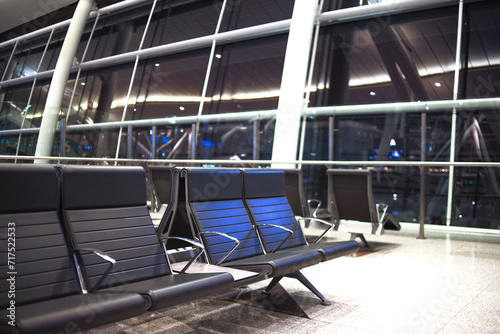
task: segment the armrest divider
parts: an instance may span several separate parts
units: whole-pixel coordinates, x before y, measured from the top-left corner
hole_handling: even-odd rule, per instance
[[[212,231],[203,231],[198,233],[200,234],[198,235],[207,234],[214,234],[223,236],[233,241],[235,244],[222,258],[221,260],[216,263],[216,265],[219,265],[228,258],[233,251],[239,246],[240,242],[237,238],[234,237],[222,232]]]
[[[89,292],[91,293],[97,290],[105,279],[106,279],[116,264],[116,260],[104,252],[96,249],[90,248],[77,248],[72,251],[80,253],[85,252],[92,253],[98,256],[104,260],[108,262],[109,266],[105,272],[94,286]],[[82,291],[84,294],[88,293],[83,279],[79,265],[77,263],[77,271],[78,277],[82,286]]]
[[[265,223],[266,224],[260,224],[256,225],[260,228],[260,226],[269,226],[282,229],[289,233],[289,235],[274,249],[269,253],[274,253],[278,250],[290,239],[294,232],[292,230],[282,226],[273,224],[269,224]]]
[[[187,270],[192,264],[195,261],[204,253],[205,253],[205,248],[203,244],[194,240],[187,238],[172,236],[166,236],[160,238],[160,242],[161,240],[165,251],[165,254],[167,254],[166,249],[166,242],[168,239],[172,239],[184,241],[198,248],[199,249],[197,253],[192,257],[179,273],[180,274],[184,274]]]
[[[304,217],[296,216],[297,220],[303,220],[316,221],[323,224],[328,226],[328,227],[317,239],[312,242],[313,244],[317,244],[335,225],[329,222],[322,219],[317,218],[313,217]]]

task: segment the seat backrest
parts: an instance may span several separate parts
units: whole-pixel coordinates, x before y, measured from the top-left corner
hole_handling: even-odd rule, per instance
[[[196,232],[215,231],[225,233],[236,238],[241,242],[237,249],[227,258],[225,262],[264,254],[264,250],[245,207],[242,197],[242,176],[240,171],[236,169],[191,168],[187,168],[182,171],[182,176],[185,180],[187,199],[187,206],[189,218]],[[214,234],[202,234],[201,237],[206,247],[208,259],[212,263],[217,263],[235,244],[227,238]]]
[[[58,182],[54,168],[49,165],[36,165],[0,164],[0,181],[1,185],[0,194],[0,308],[5,309],[12,299],[16,306],[80,293],[80,289],[65,239],[60,224],[58,216]]]
[[[308,244],[299,223],[297,224],[294,213],[291,208],[285,193],[285,174],[283,170],[260,169],[248,169],[243,171],[244,179],[244,197],[252,218],[257,226],[261,224],[272,224],[282,226],[293,231],[293,236],[279,249],[284,249]],[[274,250],[290,234],[281,228],[266,226],[259,227],[267,252]]]
[[[75,166],[60,166],[62,185],[62,207],[65,226],[71,239],[72,246],[77,249],[90,248],[105,252],[117,261],[116,266],[107,278],[100,284],[103,288],[142,280],[172,273],[158,238],[146,205],[146,183],[145,172],[142,167]],[[80,256],[80,265],[87,281],[87,289],[92,289],[108,267],[107,262],[91,253],[84,252]]]
[[[302,171],[299,169],[284,169],[285,174],[286,196],[291,207],[295,215],[305,217],[310,217],[309,207],[305,195],[303,185],[303,180]]]
[[[165,211],[157,228],[157,233],[159,237],[171,235],[170,233],[173,226],[173,222],[176,218],[177,213],[177,209],[179,202],[179,191],[181,190],[179,186],[179,182],[180,170],[177,168],[170,168],[169,173],[170,180],[168,185],[170,193],[168,196],[169,202],[167,207]],[[182,237],[192,238],[191,233],[187,234],[175,234],[175,236]],[[185,196],[181,196],[183,201],[185,200]],[[162,177],[166,177],[165,173]],[[188,224],[187,219],[186,220],[186,224]],[[166,245],[170,245],[170,242]]]
[[[335,215],[335,210],[339,219],[348,220],[353,220],[363,222],[375,223],[376,211],[373,197],[371,181],[371,173],[369,170],[327,169],[328,181],[328,199],[329,211]]]
[[[169,204],[171,199],[171,177],[172,167],[166,166],[149,166],[148,168],[150,175],[151,181],[158,196],[161,204]]]

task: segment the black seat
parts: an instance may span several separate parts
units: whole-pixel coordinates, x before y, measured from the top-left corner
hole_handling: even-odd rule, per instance
[[[278,253],[294,251],[299,252],[315,250],[322,254],[322,262],[354,253],[359,250],[359,244],[355,241],[346,241],[320,242],[320,237],[312,244],[308,244],[299,222],[293,212],[286,196],[285,173],[281,170],[259,169],[249,169],[243,170],[244,180],[244,192],[245,202],[248,207],[252,219],[260,234],[267,252]],[[312,291],[318,295],[326,304],[326,299],[316,290]]]
[[[2,187],[0,197],[0,333],[27,333],[76,332],[96,327],[142,314],[147,310],[148,301],[137,293],[126,293],[111,296],[107,294],[98,293],[82,294],[76,271],[61,228],[58,213],[58,182],[54,168],[47,165],[19,165],[8,164],[0,166],[0,178]]]
[[[285,179],[285,174],[283,170],[255,169],[243,170],[244,176],[245,200],[252,218],[261,234],[267,252],[278,252],[286,250],[316,249],[323,254],[322,262],[353,253],[359,250],[359,244],[355,241],[350,241],[318,242],[322,239],[316,239],[314,243],[310,244],[307,241],[300,225],[297,220],[301,218],[295,216],[286,196]],[[286,231],[283,227],[293,232],[293,233]]]
[[[329,210],[339,222],[338,230],[351,233],[351,239],[360,238],[366,247],[369,246],[363,234],[368,233],[379,235],[384,233],[385,228],[389,229],[400,230],[401,227],[396,217],[387,212],[387,205],[382,203],[376,204],[374,200],[372,188],[372,176],[370,170],[352,169],[327,169],[328,181],[328,198]]]
[[[285,174],[286,196],[291,207],[295,215],[303,218],[305,227],[309,227],[311,223],[316,222],[323,224],[331,225],[331,214],[326,214],[321,211],[321,200],[315,199],[306,199],[304,188],[303,174],[301,169],[293,168],[284,169]]]
[[[187,168],[182,170],[181,177],[185,186],[186,202],[186,215],[189,221],[190,228],[195,236],[199,236],[206,246],[208,261],[212,264],[218,264],[223,266],[257,272],[260,274],[259,279],[289,275],[299,279],[304,278],[299,270],[305,267],[320,263],[321,255],[316,251],[266,253],[250,218],[242,198],[242,176],[241,171],[236,169]]]
[[[173,168],[168,166],[148,166],[147,169],[148,177],[152,195],[151,198],[151,202],[152,210],[156,212],[160,210],[161,205],[167,205],[170,203],[171,175]]]
[[[61,166],[62,184],[62,204],[63,212],[73,248],[98,249],[105,252],[117,262],[115,267],[109,271],[109,263],[91,253],[80,255],[80,264],[88,288],[110,293],[135,292],[149,297],[151,304],[149,310],[154,310],[226,291],[233,287],[234,281],[231,275],[226,273],[208,274],[173,274],[162,245],[157,236],[146,205],[146,183],[145,172],[141,167]]]

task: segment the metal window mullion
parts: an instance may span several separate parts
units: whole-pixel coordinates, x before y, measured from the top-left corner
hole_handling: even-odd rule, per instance
[[[30,107],[33,94],[37,82],[37,78],[35,77],[33,81],[32,87],[27,101],[26,108],[24,109],[24,113],[20,128],[21,130],[25,127],[24,126],[28,112],[28,110]],[[40,69],[42,64],[49,46],[51,42],[54,32],[54,30],[51,30],[50,34],[45,47],[38,65],[36,71],[37,74]],[[19,133],[18,142],[16,146],[16,157],[19,153],[20,145],[22,137],[22,133],[23,132]],[[17,164],[17,159],[13,162]]]
[[[316,20],[315,35],[314,33],[312,49],[310,57],[310,64],[308,78],[306,88],[305,100],[304,107],[307,108],[309,104],[310,97],[312,86],[311,88],[312,82],[314,69],[315,59],[317,51],[317,46],[319,37],[320,25],[319,20]],[[302,117],[302,125],[300,134],[299,155],[299,161],[303,159],[305,140],[306,122],[307,118],[304,114]],[[318,16],[320,15],[323,7],[324,0],[320,0],[318,8]],[[299,169],[303,168],[299,163],[298,168]]]
[[[460,0],[459,4],[458,15],[457,42],[456,48],[454,81],[453,94],[453,101],[458,100],[459,80],[460,68],[462,35],[463,15],[463,0]],[[452,215],[454,189],[454,166],[450,164],[448,183],[447,208],[446,209],[446,225],[450,227]],[[456,123],[457,121],[456,116],[457,110],[455,105],[452,110],[450,149],[450,163],[455,163],[456,138]]]
[[[77,74],[74,85],[72,93],[68,107],[68,109],[66,117],[66,122],[68,121],[72,104],[74,99],[78,82],[81,72],[81,68],[79,68]],[[100,13],[98,13],[95,20],[94,24],[89,36],[89,39],[85,48],[84,52],[82,56],[82,60],[81,61],[83,62],[85,58],[88,51],[88,49],[92,40],[94,32],[100,17]]]
[[[202,90],[198,112],[198,117],[202,115],[206,94],[208,88],[208,84],[210,77],[216,45],[216,39],[219,32],[226,5],[228,0],[224,0],[222,5],[221,10],[213,37],[212,42],[205,78]],[[197,140],[199,129],[199,119],[198,119],[195,126],[192,130],[192,159],[196,159],[196,148]]]
[[[5,78],[5,76],[12,60],[17,49],[18,43],[18,41],[17,40],[14,46],[8,61],[6,65],[6,67],[3,73],[0,81],[3,81]]]
[[[131,78],[123,111],[121,121],[123,122],[126,117],[127,109],[135,78],[140,57],[139,53],[136,57],[134,66]],[[138,50],[139,51],[141,50],[146,36],[148,31],[149,26],[158,0],[154,0],[151,9],[141,40]],[[115,159],[118,159],[121,143],[121,139],[123,132],[123,127],[120,127],[117,142],[117,146],[116,150]],[[117,165],[117,161],[115,161],[115,165]]]

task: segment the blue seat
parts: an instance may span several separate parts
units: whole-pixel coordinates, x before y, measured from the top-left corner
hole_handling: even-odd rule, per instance
[[[355,241],[344,241],[322,242],[318,238],[315,243],[309,244],[306,239],[298,220],[291,208],[286,196],[285,175],[283,170],[260,169],[249,169],[243,170],[244,190],[244,196],[252,221],[260,235],[267,252],[277,254],[295,252],[301,253],[305,252],[316,251],[321,254],[321,261],[326,261],[354,253],[359,250],[359,243]],[[325,297],[309,282],[302,282],[321,299],[324,304],[329,304]],[[282,277],[275,277],[266,290],[269,290],[277,284]]]
[[[275,253],[268,253],[264,247],[246,208],[243,198],[243,180],[241,171],[237,169],[193,168],[184,168],[181,173],[180,189],[184,189],[184,200],[179,196],[179,208],[184,208],[184,212],[172,215],[178,217],[187,217],[184,221],[180,219],[172,219],[172,225],[183,224],[185,227],[171,226],[170,230],[178,230],[190,231],[195,237],[199,237],[205,245],[207,252],[207,259],[209,263],[259,273],[258,280],[277,277],[290,276],[298,279],[309,287],[307,280],[299,271],[304,268],[319,263],[323,257],[318,251],[305,249],[299,253],[295,251]]]
[[[342,256],[348,255],[354,253],[359,250],[360,246],[358,242],[354,241],[344,241],[320,242],[322,239],[316,239],[314,243],[308,243],[299,222],[302,217],[297,217],[293,211],[286,196],[285,178],[285,174],[283,170],[257,169],[247,169],[243,171],[244,176],[245,202],[249,209],[250,215],[256,227],[261,234],[262,239],[267,252],[275,252],[295,250],[300,251],[307,249],[314,249],[318,251],[322,254],[322,261],[327,261]]]

